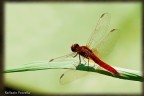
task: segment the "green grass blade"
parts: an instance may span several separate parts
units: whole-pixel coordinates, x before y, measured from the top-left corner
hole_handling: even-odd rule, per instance
[[[76,67],[72,64],[76,64],[73,62],[73,63],[68,60],[69,61],[57,62],[53,62],[45,61],[39,62],[35,62],[27,64],[25,64],[21,65],[8,68],[4,70],[4,73],[10,73],[19,72],[34,71],[42,70],[55,69],[68,69],[75,70],[86,71],[98,73],[105,75],[110,76],[121,79],[136,81],[138,81],[143,82],[144,78],[140,72],[134,70],[126,69],[122,68],[114,67],[120,74],[121,75],[116,75],[109,72],[105,70],[99,69],[97,69],[93,67],[82,64],[80,64],[75,68]]]
[[[79,64],[81,65],[77,66],[77,70],[86,71],[99,73],[104,75],[111,76],[117,78],[128,80],[138,81],[143,82],[144,78],[142,75],[141,73],[140,75],[140,72],[133,70],[121,68],[114,67],[120,74],[121,75],[116,75],[109,72],[105,70],[97,69],[93,68],[95,67],[88,66],[90,67],[83,65],[85,64]]]

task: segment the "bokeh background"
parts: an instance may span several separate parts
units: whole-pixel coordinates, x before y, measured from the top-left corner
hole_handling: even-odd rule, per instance
[[[137,2],[129,3],[131,2],[117,3],[111,3],[113,2],[105,3],[101,2],[85,3],[80,2],[78,3],[54,3],[50,2],[40,3],[14,3],[7,2],[5,5],[5,69],[8,67],[29,63],[33,61],[39,61],[46,60],[63,55],[71,52],[70,47],[73,43],[78,43],[81,45],[85,45],[88,38],[93,31],[95,27],[96,23],[98,19],[102,14],[106,12],[111,14],[110,28],[119,28],[120,32],[118,40],[113,49],[111,53],[104,61],[111,65],[119,67],[124,68],[136,70],[142,72],[141,63],[141,24],[142,20],[141,13],[141,3]],[[91,73],[87,76],[83,78],[77,80],[69,84],[65,85],[61,85],[59,82],[59,78],[61,74],[66,70],[50,70],[34,71],[15,73],[10,73],[4,74],[5,85],[14,88],[21,90],[29,91],[33,93],[58,94],[82,93],[95,94],[117,94],[121,93],[126,94],[140,94],[142,90],[141,89],[141,83],[136,81],[124,80],[98,74]]]

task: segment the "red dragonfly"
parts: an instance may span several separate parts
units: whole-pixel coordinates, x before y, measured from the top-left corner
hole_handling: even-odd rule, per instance
[[[71,56],[76,57],[78,54],[79,56],[79,64],[81,64],[81,57],[88,59],[88,66],[89,64],[89,59],[90,59],[100,66],[101,67],[110,72],[114,74],[119,75],[119,72],[111,66],[102,60],[100,58],[102,54],[103,56],[103,45],[105,45],[104,42],[107,41],[107,40],[111,35],[112,34],[118,31],[117,29],[112,29],[111,31],[107,31],[110,20],[110,14],[106,13],[105,13],[101,15],[99,19],[95,29],[94,31],[89,38],[87,43],[86,46],[81,46],[78,44],[77,43],[72,45],[71,48],[71,49],[73,53],[63,56],[62,57],[67,57]],[[58,58],[53,58],[55,59],[51,59],[50,62],[55,60],[56,59]],[[61,57],[57,57],[60,58],[61,58]]]

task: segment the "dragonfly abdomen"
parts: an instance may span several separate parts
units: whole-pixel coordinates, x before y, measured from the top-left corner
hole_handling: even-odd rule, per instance
[[[114,74],[119,74],[119,72],[118,72],[112,67],[101,60],[96,56],[94,54],[90,54],[90,56],[89,56],[92,60],[103,68],[113,73]]]

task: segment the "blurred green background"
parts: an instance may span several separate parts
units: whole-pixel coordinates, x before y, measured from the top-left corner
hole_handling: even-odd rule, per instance
[[[141,13],[141,4],[137,2],[130,3],[126,2],[122,3],[111,3],[113,2],[105,3],[79,3],[48,3],[5,3],[5,68],[12,66],[19,65],[32,62],[33,61],[39,61],[46,60],[63,55],[71,52],[70,47],[72,44],[77,43],[81,45],[85,45],[88,38],[93,31],[95,27],[96,23],[98,19],[103,13],[107,12],[111,14],[111,21],[110,28],[118,28],[120,31],[120,37],[113,50],[109,56],[104,61],[113,66],[141,71],[141,24],[142,20]],[[27,91],[38,93],[69,93],[84,93],[100,94],[113,93],[131,93],[131,94],[135,93],[140,94],[141,92],[141,84],[140,82],[124,80],[110,77],[99,74],[90,73],[89,75],[83,78],[71,83],[67,85],[63,85],[59,84],[59,76],[66,70],[44,70],[40,71],[36,71],[15,73],[4,74],[4,79],[6,85],[11,87]]]

